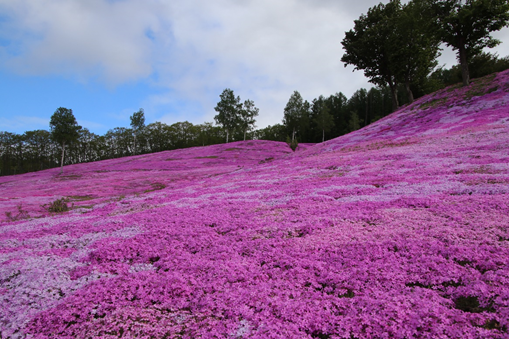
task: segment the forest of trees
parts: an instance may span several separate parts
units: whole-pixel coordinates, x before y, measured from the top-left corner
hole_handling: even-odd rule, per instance
[[[347,65],[353,65],[356,70],[362,70],[374,87],[370,89],[359,89],[349,98],[341,93],[305,100],[297,90],[293,92],[285,108],[282,123],[256,130],[255,124],[259,111],[252,100],[241,101],[230,88],[224,90],[216,107],[215,125],[211,122],[195,125],[186,121],[169,125],[159,122],[146,125],[143,108],[131,116],[131,128],[117,127],[100,136],[78,125],[70,109],[59,107],[50,120],[51,130],[28,131],[22,134],[0,132],[0,175],[11,175],[41,170],[66,165],[196,146],[202,146],[249,139],[285,141],[294,148],[298,143],[317,143],[343,135],[363,127],[389,114],[402,105],[410,103],[416,98],[459,82],[468,85],[470,79],[509,69],[509,57],[500,58],[495,54],[483,52],[483,48],[496,46],[500,41],[492,38],[489,33],[505,27],[509,19],[509,0],[413,0],[402,6],[399,0],[392,0],[385,4],[380,4],[371,8],[354,22],[354,29],[346,32],[342,43],[345,50],[342,60]],[[436,67],[441,43],[451,47],[457,52],[458,64],[448,69]]]

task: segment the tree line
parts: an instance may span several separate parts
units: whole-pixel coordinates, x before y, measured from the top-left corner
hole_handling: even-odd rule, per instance
[[[144,124],[144,113],[142,109],[131,116],[131,128],[123,127],[118,127],[111,129],[104,135],[98,135],[78,125],[75,120],[68,123],[59,124],[66,127],[57,129],[58,124],[56,118],[57,112],[66,112],[72,114],[72,110],[60,107],[51,118],[55,123],[50,130],[40,130],[28,131],[22,134],[6,132],[0,132],[0,175],[11,175],[42,170],[65,165],[103,160],[128,156],[196,146],[204,146],[224,142],[224,132],[221,128],[210,123],[195,125],[186,121],[169,125],[159,122]],[[54,132],[61,131],[60,136]]]
[[[46,169],[65,165],[196,146],[203,146],[238,140],[257,139],[286,141],[294,150],[298,142],[313,143],[320,142],[343,135],[367,125],[389,114],[402,105],[412,102],[416,98],[458,82],[468,85],[471,79],[509,68],[509,59],[483,52],[484,47],[493,47],[501,42],[489,36],[491,32],[499,30],[509,22],[509,0],[413,0],[404,5],[398,0],[392,0],[388,3],[374,6],[354,21],[354,28],[346,33],[342,42],[345,52],[341,59],[347,65],[353,65],[356,70],[362,70],[374,87],[370,89],[359,89],[348,99],[341,93],[318,97],[310,101],[304,100],[299,91],[294,91],[285,107],[282,123],[260,129],[254,129],[259,110],[251,99],[243,101],[230,88],[224,90],[216,107],[215,125],[211,122],[195,125],[186,121],[169,125],[159,122],[146,125],[143,108],[130,117],[131,127],[117,127],[100,136],[78,125],[70,109],[59,107],[50,119],[50,131],[42,130],[28,131],[22,134],[0,132],[0,175],[10,175]],[[445,44],[456,50],[459,63],[451,68],[436,67],[441,44]]]
[[[70,164],[81,163],[189,147],[202,146],[249,139],[258,139],[288,142],[316,143],[343,135],[363,127],[391,113],[392,109],[391,90],[386,86],[379,86],[369,89],[360,88],[349,99],[342,93],[325,96],[321,95],[310,101],[304,100],[298,91],[293,92],[285,107],[283,121],[278,124],[255,130],[256,117],[259,111],[252,100],[245,100],[241,106],[241,100],[229,89],[224,90],[215,109],[219,113],[215,116],[216,126],[211,121],[196,125],[186,121],[170,125],[160,122],[156,122],[145,125],[145,118],[143,108],[132,114],[130,127],[118,127],[111,129],[104,135],[98,135],[78,125],[73,116],[64,125],[71,126],[71,132],[64,130],[63,134],[71,135],[70,139],[63,140],[56,135],[52,135],[52,129],[28,131],[22,134],[0,132],[0,175],[11,175],[42,170]],[[413,89],[416,97],[433,92],[439,89],[462,81],[461,70],[459,64],[447,69],[439,68]],[[479,77],[509,68],[509,57],[499,58],[496,54],[482,53],[471,59],[472,78]],[[60,107],[51,118],[54,132],[57,124],[56,114],[72,115],[72,111]],[[404,85],[399,84],[398,101],[403,104],[409,102]],[[223,98],[234,105],[233,114],[228,115],[223,110]],[[62,156],[63,149],[66,155]]]

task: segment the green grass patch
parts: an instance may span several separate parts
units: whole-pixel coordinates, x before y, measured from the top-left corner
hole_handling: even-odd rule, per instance
[[[67,198],[73,201],[86,201],[94,199],[94,197],[90,195],[85,195],[83,196],[77,195],[73,196],[68,196]]]
[[[6,210],[5,214],[8,220],[10,221],[14,221],[31,218],[27,211],[24,210],[22,206],[22,204],[18,204],[17,207],[18,213],[15,215],[11,213],[13,212],[7,211]]]
[[[473,80],[465,94],[464,99],[470,99],[476,96],[481,96],[485,94],[490,93],[497,90],[499,86],[491,86],[493,81],[497,74],[490,74],[490,75],[480,78]]]
[[[73,203],[70,209],[67,204],[67,203],[71,201],[67,198],[61,198],[47,204],[42,205],[43,208],[52,213],[60,213],[68,211],[74,207]]]
[[[457,84],[449,86],[446,91],[449,92],[451,92],[462,87],[462,83],[457,83]]]
[[[435,99],[428,101],[424,103],[419,106],[419,109],[423,110],[429,108],[434,108],[439,106],[443,104],[447,101],[447,98],[441,98],[439,99]]]
[[[74,174],[72,175],[64,175],[58,176],[58,179],[63,180],[71,180],[78,179],[82,177],[82,175]]]
[[[146,193],[154,191],[161,190],[167,187],[166,186],[166,185],[162,183],[156,182],[151,184],[152,188],[150,189],[145,190],[144,193]]]

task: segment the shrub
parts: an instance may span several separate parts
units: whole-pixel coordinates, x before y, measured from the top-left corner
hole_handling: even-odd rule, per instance
[[[13,221],[30,218],[30,217],[27,211],[23,210],[22,205],[23,204],[19,204],[18,206],[17,204],[18,214],[14,216],[13,217],[12,212],[5,212],[5,214],[9,221]]]
[[[293,151],[295,151],[298,146],[298,142],[296,138],[295,137],[293,141],[292,141],[288,135],[286,142]]]
[[[60,213],[68,211],[70,209],[67,204],[68,201],[69,203],[69,199],[63,198],[54,201],[48,204],[43,205],[42,207],[44,208],[48,211],[54,213]],[[71,208],[75,205],[73,204]]]

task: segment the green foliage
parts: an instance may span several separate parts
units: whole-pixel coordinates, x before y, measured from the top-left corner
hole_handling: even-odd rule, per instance
[[[360,123],[359,118],[356,112],[351,112],[351,117],[349,121],[349,127],[350,131],[354,131],[360,129]]]
[[[133,153],[135,154],[137,153],[136,146],[136,140],[138,135],[142,132],[145,127],[145,121],[144,112],[143,108],[140,108],[138,112],[133,113],[133,114],[130,118],[131,122],[131,126],[133,130],[134,134],[134,140]]]
[[[484,307],[483,308],[480,304],[477,296],[460,296],[454,300],[455,305],[455,309],[456,308],[462,311],[472,313],[479,313],[488,311],[493,311],[491,304]]]
[[[151,184],[151,188],[144,191],[144,193],[153,192],[151,191],[161,190],[167,187],[166,186],[164,183],[156,182]]]
[[[78,125],[76,120],[73,114],[71,109],[59,107],[54,113],[51,117],[50,122],[50,127],[51,135],[52,139],[61,144],[66,144],[75,141],[79,138],[79,131],[81,130],[81,126]]]
[[[407,102],[412,103],[414,99],[414,94],[412,90],[412,85],[423,81],[433,70],[438,64],[437,59],[439,55],[439,46],[441,42],[434,28],[433,23],[434,18],[430,14],[429,5],[423,0],[414,0],[402,6],[400,10],[395,14],[395,24],[394,39],[391,39],[391,64],[394,65],[394,70],[397,82],[405,85],[405,89],[407,93]]]
[[[15,215],[11,214],[13,213],[9,211],[4,212],[8,220],[10,221],[14,221],[31,218],[27,211],[23,210],[22,204],[18,204],[17,207],[17,214]]]
[[[52,139],[61,145],[62,149],[61,164],[61,169],[60,174],[63,170],[63,166],[65,151],[65,145],[78,140],[79,136],[79,132],[82,127],[78,125],[76,120],[73,114],[71,109],[59,107],[54,113],[51,117],[50,121],[50,125],[51,135]]]
[[[470,79],[468,64],[472,57],[480,54],[484,48],[492,48],[499,44],[499,40],[493,38],[490,33],[501,29],[507,25],[509,20],[509,4],[507,0],[431,0],[433,13],[437,19],[437,30],[442,42],[456,50],[461,67],[463,84],[468,86]]]
[[[298,91],[294,91],[285,107],[284,111],[283,124],[287,128],[287,133],[291,133],[291,138],[292,144],[295,139],[295,134],[303,134],[305,128],[309,123],[309,114],[310,104],[306,101],[304,101],[301,95]]]
[[[249,130],[253,130],[255,126],[256,118],[259,114],[259,109],[255,106],[253,101],[248,99],[249,100],[245,100],[239,116],[240,123],[239,124],[242,131],[244,135],[244,140],[246,140],[246,134]]]
[[[254,138],[257,139],[262,140],[283,141],[283,143],[286,139],[286,128],[284,125],[280,124],[276,124],[272,126],[270,125],[262,129],[256,130],[254,133]]]
[[[492,74],[485,77],[477,79],[476,81],[471,83],[468,89],[465,94],[465,99],[470,99],[475,96],[479,96],[483,95],[487,93],[491,93],[498,88],[491,85],[495,77],[495,74]]]
[[[140,108],[139,111],[135,112],[130,118],[131,122],[131,126],[135,132],[137,132],[142,131],[145,126],[145,119],[144,112],[143,108]]]
[[[67,204],[70,200],[66,198],[60,198],[62,199],[57,199],[51,203],[42,205],[42,207],[48,211],[49,212],[56,213],[60,213],[64,212],[69,211],[69,208]]]
[[[407,98],[408,102],[413,102],[412,84],[421,82],[436,67],[440,41],[437,36],[432,25],[432,18],[428,17],[427,3],[423,0],[412,1],[402,6],[399,0],[392,0],[386,4],[380,4],[369,9],[367,14],[354,21],[354,29],[345,33],[345,37],[342,42],[345,52],[341,59],[346,65],[353,65],[355,70],[363,70],[369,81],[381,87],[390,86],[393,110],[399,107],[398,93],[398,84],[403,83],[407,92]]]
[[[298,145],[297,137],[292,140],[288,135],[286,141],[286,142],[290,148],[294,151],[297,149]]]
[[[235,97],[233,90],[226,88],[220,96],[220,100],[214,109],[218,114],[214,118],[217,124],[223,127],[227,133],[226,142],[228,142],[229,134],[239,125],[241,112],[242,112],[242,105],[239,96]]]
[[[334,120],[329,108],[325,101],[325,97],[321,96],[317,99],[314,99],[312,108],[313,114],[313,122],[317,125],[318,129],[322,131],[322,142],[326,141],[325,140],[325,133],[329,133],[334,126]]]
[[[483,52],[471,58],[469,64],[469,70],[470,78],[473,79],[482,77],[509,69],[509,57],[499,58],[497,54],[487,53]],[[448,69],[442,67],[438,69],[429,76],[426,84],[425,85],[425,93],[431,93],[443,88],[463,82],[462,81],[462,73],[460,65],[455,65]]]
[[[396,35],[396,18],[401,6],[399,0],[393,0],[386,4],[380,4],[369,9],[366,15],[361,15],[358,19],[354,21],[354,29],[346,32],[342,44],[345,52],[341,59],[346,65],[353,65],[355,70],[363,70],[365,75],[371,83],[380,86],[390,85],[391,90],[394,110],[398,108],[399,104],[397,100],[396,89],[396,65],[392,64]]]

